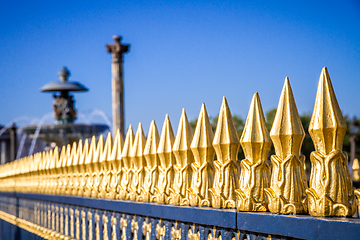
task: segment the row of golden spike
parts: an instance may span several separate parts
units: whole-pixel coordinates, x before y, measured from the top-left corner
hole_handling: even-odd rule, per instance
[[[269,211],[273,213],[294,214],[309,213],[314,216],[353,216],[356,209],[356,203],[349,172],[346,152],[342,151],[343,140],[346,129],[346,124],[338,104],[327,69],[323,68],[320,76],[314,109],[309,128],[309,132],[314,143],[315,151],[311,153],[311,174],[308,188],[305,170],[305,158],[301,153],[301,146],[305,135],[296,106],[289,80],[285,79],[276,114],[270,134],[266,126],[263,112],[258,93],[254,94],[244,129],[240,141],[236,131],[228,104],[224,96],[220,111],[216,130],[214,136],[205,106],[202,105],[194,135],[191,129],[185,111],[183,109],[176,137],[174,135],[168,114],[165,119],[160,137],[155,122],[152,121],[146,138],[140,122],[135,137],[130,124],[124,143],[118,131],[113,141],[110,133],[105,142],[101,135],[98,141],[93,137],[89,145],[89,140],[62,147],[60,156],[57,147],[52,151],[35,154],[0,167],[0,191],[34,192],[53,194],[60,194],[163,203],[169,203],[177,205],[210,206],[217,208],[235,208],[239,211]],[[276,154],[271,156],[271,167],[267,161],[272,139]],[[245,159],[238,161],[237,157],[240,144],[244,151]],[[360,198],[360,190],[354,191]]]

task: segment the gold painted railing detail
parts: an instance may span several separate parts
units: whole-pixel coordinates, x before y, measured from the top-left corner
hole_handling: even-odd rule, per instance
[[[312,164],[309,186],[307,190],[309,201],[309,213],[314,216],[352,216],[356,211],[354,195],[348,165],[348,160],[347,153],[342,151],[344,135],[347,127],[336,98],[327,68],[323,68],[320,76],[313,114],[309,126],[309,132],[314,143],[315,151],[311,153],[310,159]]]
[[[192,171],[192,180],[190,188],[188,189],[189,193],[190,203],[191,206],[211,206],[211,195],[209,189],[211,189],[213,185],[215,171],[214,164],[214,159],[215,151],[212,145],[212,143],[214,136],[206,109],[205,104],[202,104],[201,110],[198,118],[194,136],[190,147],[193,153],[194,157],[194,161],[191,165]]]
[[[275,155],[271,155],[272,171],[270,187],[265,189],[269,202],[269,210],[274,213],[294,214],[307,213],[306,182],[306,177],[304,167],[305,156],[301,155],[301,147],[305,134],[296,106],[289,80],[286,76],[279,103],[270,135],[274,145],[275,151]]]
[[[235,208],[236,204],[236,195],[235,190],[238,189],[238,183],[240,172],[240,167],[237,155],[240,144],[239,139],[232,117],[226,98],[224,96],[219,115],[217,126],[213,142],[213,145],[216,153],[217,159],[214,163],[215,167],[215,171],[214,184],[210,191],[212,195],[212,206],[215,208]]]
[[[271,141],[268,130],[266,126],[265,120],[260,100],[258,93],[255,93],[251,103],[248,115],[240,141],[242,147],[246,158],[241,161],[241,172],[239,182],[239,189],[236,190],[237,198],[237,207],[238,211],[267,211],[267,206],[266,197],[264,193],[264,188],[270,187],[270,178],[271,170],[269,165],[267,162],[267,158],[271,145]]]
[[[309,129],[315,148],[310,157],[312,166],[309,187],[307,187],[304,162],[306,158],[301,155],[301,148],[304,137],[304,133],[288,78],[285,79],[276,114],[270,134],[266,126],[259,95],[255,93],[252,100],[244,129],[240,139],[234,125],[231,113],[225,96],[221,106],[216,129],[214,135],[204,103],[202,105],[194,133],[190,126],[185,110],[183,109],[176,135],[174,135],[168,114],[165,118],[160,137],[155,121],[152,120],[147,137],[144,133],[140,122],[135,136],[131,124],[123,141],[119,130],[113,139],[110,133],[104,142],[103,136],[82,141],[48,151],[34,154],[0,166],[0,191],[68,195],[161,203],[178,205],[203,206],[218,208],[235,208],[239,211],[270,211],[274,213],[297,214],[309,213],[315,216],[352,216],[356,208],[355,194],[360,199],[360,189],[353,191],[348,165],[347,154],[342,150],[343,140],[346,129],[346,124],[341,112],[326,67],[321,72],[312,118]],[[83,229],[91,226],[83,222],[83,212],[77,214],[74,220],[74,210],[70,207],[56,209],[55,222],[51,220],[50,209],[35,210],[35,217],[40,222],[66,234],[74,235],[73,222]],[[270,158],[272,164],[270,169],[268,156],[272,141],[276,152]],[[359,166],[355,160],[353,178],[358,179]],[[238,152],[241,145],[246,158],[238,161]],[[97,225],[92,238],[96,239],[101,227]],[[198,233],[192,232],[189,236],[196,239]],[[113,225],[113,220],[109,218],[107,223]],[[91,212],[87,212],[91,220]],[[61,225],[63,217],[65,224]],[[121,235],[127,234],[122,230]]]

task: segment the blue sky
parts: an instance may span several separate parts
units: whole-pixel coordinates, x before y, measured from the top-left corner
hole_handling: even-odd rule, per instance
[[[118,34],[123,36],[123,43],[131,43],[130,53],[126,54],[124,64],[126,125],[142,123],[146,132],[153,118],[160,127],[167,112],[176,131],[182,108],[186,109],[190,121],[197,117],[202,103],[206,104],[210,116],[217,116],[223,96],[227,97],[232,113],[246,118],[252,95],[258,91],[265,112],[277,106],[284,79],[289,76],[299,113],[312,113],[319,76],[323,66],[328,67],[339,103],[345,115],[360,117],[360,2],[356,0],[330,1],[128,1],[1,1],[0,14],[0,124],[5,125],[25,115],[30,118],[16,121],[18,125],[28,124],[52,111],[52,94],[40,93],[38,89],[48,82],[58,80],[57,73],[62,66],[67,66],[72,74],[69,80],[79,81],[91,90],[87,93],[75,94],[76,108],[80,113],[79,122],[83,122],[97,109],[102,110],[111,121],[111,55],[105,51],[105,44],[113,43],[112,36]],[[95,116],[90,121],[105,123],[102,117]],[[51,117],[45,121],[53,121]]]

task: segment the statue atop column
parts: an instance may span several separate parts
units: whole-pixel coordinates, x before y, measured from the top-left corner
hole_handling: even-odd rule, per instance
[[[129,52],[129,45],[121,44],[120,42],[122,38],[120,36],[115,35],[113,38],[115,42],[114,44],[110,44],[106,45],[106,51],[112,54],[112,97],[113,119],[113,130],[114,135],[119,128],[121,133],[124,138],[124,94],[123,71],[123,54]]]

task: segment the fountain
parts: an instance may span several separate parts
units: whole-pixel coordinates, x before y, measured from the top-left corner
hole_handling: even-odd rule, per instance
[[[58,72],[61,82],[51,82],[47,84],[40,89],[43,92],[54,92],[53,96],[54,100],[53,107],[54,111],[53,112],[56,122],[55,124],[43,124],[45,119],[43,117],[37,125],[30,125],[22,127],[22,132],[28,136],[32,141],[29,154],[32,154],[37,139],[47,143],[56,143],[57,146],[61,146],[67,144],[83,139],[89,138],[94,135],[97,136],[110,128],[105,124],[93,124],[87,123],[83,124],[79,123],[74,123],[77,117],[77,113],[74,106],[74,98],[69,92],[85,92],[89,90],[78,82],[69,82],[67,78],[71,75],[69,71],[65,66]]]

